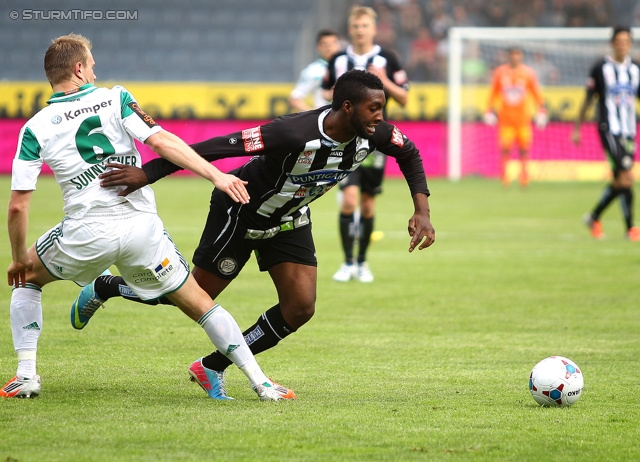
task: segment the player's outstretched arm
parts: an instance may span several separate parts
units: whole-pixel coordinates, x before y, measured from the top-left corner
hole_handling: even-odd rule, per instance
[[[223,173],[214,166],[201,157],[190,147],[178,137],[166,131],[161,131],[150,136],[145,142],[155,152],[162,157],[177,165],[187,169],[212,182],[215,187],[223,191],[231,197],[235,202],[239,202],[245,204],[249,202],[249,195],[245,186],[248,183],[230,174]]]
[[[430,221],[430,209],[427,195],[422,193],[417,193],[413,195],[414,209],[414,214],[409,220],[408,227],[408,231],[411,238],[409,252],[413,252],[417,245],[420,251],[430,246],[435,242],[435,230]]]

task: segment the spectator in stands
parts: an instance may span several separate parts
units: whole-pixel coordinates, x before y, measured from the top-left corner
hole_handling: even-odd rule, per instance
[[[316,40],[316,49],[319,57],[303,69],[299,77],[298,81],[289,98],[289,103],[292,109],[299,111],[305,111],[314,108],[320,107],[330,103],[323,96],[323,92],[321,85],[327,71],[328,62],[331,57],[340,50],[340,45],[338,33],[331,29],[322,29],[317,33]],[[307,99],[310,95],[313,99],[313,107],[309,106]]]
[[[534,26],[540,26],[540,22],[547,10],[547,8],[545,0],[534,0],[531,2],[530,13],[534,22]]]
[[[424,23],[423,13],[418,0],[410,0],[398,7],[399,27],[400,35],[411,37],[416,37]]]
[[[494,0],[487,5],[485,10],[487,25],[491,27],[502,27],[506,26],[509,18],[509,12],[507,4],[502,0]]]
[[[464,52],[461,65],[462,79],[463,83],[480,83],[488,81],[488,67],[481,55],[479,45],[477,41],[470,41]]]
[[[452,16],[452,26],[457,27],[469,27],[475,25],[471,21],[468,16],[466,7],[462,4],[458,4],[453,7]]]
[[[383,4],[379,4],[377,9],[378,15],[377,25],[376,42],[382,47],[391,50],[397,51],[397,38],[396,27],[394,21],[394,16],[391,10]]]
[[[426,2],[425,9],[426,16],[429,20],[434,17],[442,11],[447,12],[450,6],[450,2],[443,0],[432,0]]]
[[[611,23],[611,18],[612,12],[610,6],[606,0],[594,0],[591,6],[593,10],[593,26],[598,27],[608,27]]]
[[[564,0],[551,0],[551,6],[543,15],[539,20],[538,24],[542,27],[562,27],[566,25],[567,19],[567,15],[564,6]]]
[[[448,30],[453,24],[453,20],[444,7],[441,7],[434,11],[434,14],[430,21],[429,25],[433,36],[438,40],[442,40],[446,39]]]
[[[588,20],[591,16],[590,0],[566,0],[567,4],[566,6],[567,20],[566,26],[571,27],[584,27],[590,25]]]
[[[539,51],[534,53],[533,60],[530,65],[534,70],[541,85],[557,85],[560,80],[560,72],[558,68],[546,58],[543,52]]]
[[[423,26],[418,32],[416,37],[410,44],[409,52],[406,69],[410,80],[421,81],[436,81],[440,78],[436,53],[437,53],[437,41],[432,38],[429,27]]]
[[[412,41],[418,36],[421,27],[425,25],[423,12],[420,5],[417,0],[408,0],[397,7],[398,26],[398,40],[397,49],[402,56],[409,56],[411,52],[410,49]]]
[[[536,4],[525,2],[519,3],[515,2],[511,4],[511,9],[510,16],[507,22],[507,27],[534,27],[538,24],[532,7]]]

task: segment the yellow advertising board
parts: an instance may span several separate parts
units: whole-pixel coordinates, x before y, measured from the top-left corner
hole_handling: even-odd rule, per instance
[[[133,94],[147,113],[158,119],[269,119],[290,112],[287,101],[294,84],[286,83],[217,83],[195,82],[123,82],[124,86]],[[447,86],[443,84],[426,84],[413,83],[410,88],[408,105],[404,109],[392,101],[389,106],[388,118],[392,120],[447,120]],[[29,117],[46,105],[46,101],[52,93],[48,83],[30,82],[0,82],[0,118],[18,118]],[[575,120],[584,95],[584,89],[580,87],[545,87],[543,91],[549,114],[553,120]],[[463,85],[462,101],[464,105],[462,109],[464,118],[478,120],[486,109],[488,94],[488,85]],[[96,82],[102,86],[112,87],[114,82]]]

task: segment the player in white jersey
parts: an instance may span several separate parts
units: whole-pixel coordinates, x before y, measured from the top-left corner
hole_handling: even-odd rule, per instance
[[[55,280],[71,280],[85,286],[112,265],[116,266],[133,291],[145,300],[165,295],[187,315],[201,326],[218,349],[222,349],[245,374],[262,400],[282,400],[279,386],[266,377],[258,365],[233,317],[216,303],[198,286],[185,261],[167,234],[157,214],[153,192],[149,187],[121,197],[122,187],[101,188],[98,175],[106,170],[105,164],[116,159],[130,165],[141,165],[141,158],[135,147],[134,138],[148,145],[158,154],[204,177],[237,202],[248,204],[249,197],[243,181],[232,175],[222,173],[198,155],[179,138],[163,130],[139,106],[130,93],[118,86],[111,89],[95,87],[94,61],[89,40],[79,35],[71,34],[54,40],[45,54],[44,63],[45,72],[54,92],[46,107],[29,120],[21,130],[12,172],[12,188],[8,213],[8,227],[13,260],[7,271],[9,284],[14,287],[10,307],[12,333],[18,364],[16,375],[0,389],[0,397],[30,397],[40,395],[41,381],[36,372],[36,350],[43,322],[41,296],[43,286]],[[52,169],[63,194],[65,218],[27,249],[26,238],[30,202],[42,167],[45,163]],[[100,304],[89,303],[85,312],[78,310],[73,314],[75,325],[84,325]]]
[[[323,29],[318,32],[316,39],[316,48],[319,58],[312,62],[301,71],[299,78],[289,97],[289,103],[292,108],[298,111],[305,111],[327,105],[330,102],[324,98],[322,85],[327,69],[329,59],[340,50],[339,38],[337,32],[329,29]],[[313,99],[313,107],[309,106],[306,100],[310,94]]]

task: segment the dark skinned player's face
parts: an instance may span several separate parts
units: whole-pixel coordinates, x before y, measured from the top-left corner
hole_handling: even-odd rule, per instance
[[[353,107],[353,111],[350,116],[349,120],[358,137],[367,139],[372,137],[375,131],[376,125],[383,120],[383,108],[386,100],[383,90],[368,90],[365,98],[357,105]]]

